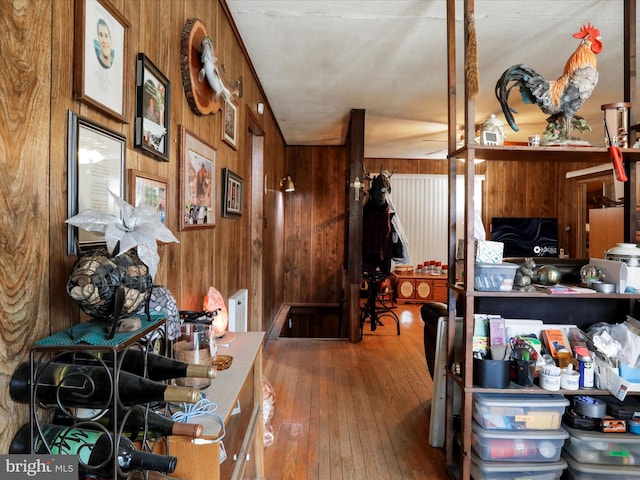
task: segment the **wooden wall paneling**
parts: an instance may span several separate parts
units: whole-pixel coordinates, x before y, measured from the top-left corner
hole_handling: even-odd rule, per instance
[[[45,0],[40,0],[24,5],[11,2],[0,2],[0,15],[3,33],[0,37],[0,48],[3,53],[0,62],[3,74],[0,78],[0,109],[3,113],[3,120],[0,124],[3,180],[0,189],[0,199],[3,213],[0,217],[0,243],[2,247],[0,258],[0,307],[4,313],[0,317],[0,340],[4,347],[0,351],[0,417],[6,433],[0,436],[0,451],[6,452],[13,434],[22,424],[27,408],[13,403],[8,394],[8,384],[11,375],[20,362],[26,359],[32,342],[49,332],[49,255],[49,220],[50,200],[48,194],[50,151],[50,77],[42,74],[50,69],[52,51],[41,46],[50,44],[53,39],[51,26],[52,4]]]
[[[344,262],[344,244],[345,214],[346,208],[344,196],[342,194],[345,175],[346,161],[343,147],[329,147],[323,157],[314,161],[312,174],[313,182],[312,200],[315,207],[312,211],[312,231],[311,288],[310,296],[312,303],[338,303],[342,295],[342,266]]]
[[[528,162],[523,180],[519,186],[526,189],[526,209],[525,207],[526,216],[537,217],[557,217],[556,208],[557,197],[553,194],[556,190],[555,185],[555,163],[543,162]]]
[[[67,126],[68,110],[78,111],[78,104],[72,98],[73,64],[73,42],[69,38],[68,32],[73,30],[74,12],[74,2],[45,2],[51,5],[51,50],[56,53],[51,56],[51,118],[44,123],[51,127],[50,135],[49,164],[49,185],[45,184],[41,186],[48,191],[50,204],[49,219],[49,292],[50,296],[48,333],[52,333],[65,329],[79,318],[79,309],[66,293],[66,282],[76,257],[66,255],[67,236],[67,226],[65,222],[67,216]],[[38,8],[33,3],[32,8]]]
[[[4,18],[5,30],[0,39],[3,54],[0,60],[7,74],[1,80],[0,97],[0,104],[8,114],[0,126],[0,138],[11,139],[11,144],[3,145],[8,188],[0,194],[5,206],[1,262],[4,272],[15,272],[2,278],[0,343],[5,361],[0,382],[4,387],[17,363],[25,359],[29,349],[35,340],[87,319],[65,293],[66,280],[76,257],[66,256],[67,180],[67,112],[70,110],[127,136],[126,166],[167,177],[169,181],[171,210],[167,225],[181,241],[159,246],[160,262],[156,283],[165,284],[174,293],[180,308],[199,308],[209,285],[222,286],[224,296],[245,286],[240,272],[247,263],[233,239],[247,243],[247,223],[252,214],[248,209],[242,220],[230,223],[231,227],[222,229],[217,196],[216,228],[179,232],[178,223],[182,210],[178,199],[179,125],[184,125],[219,151],[216,167],[215,187],[220,189],[219,170],[223,161],[247,178],[251,175],[240,143],[238,152],[220,144],[220,116],[198,117],[191,112],[184,96],[179,67],[179,50],[182,30],[187,17],[199,17],[211,29],[224,31],[226,49],[239,57],[235,65],[243,74],[246,100],[253,110],[258,101],[264,101],[263,94],[239,43],[221,16],[221,4],[207,0],[111,0],[114,5],[131,23],[127,48],[130,71],[125,88],[128,96],[126,116],[130,123],[122,123],[73,98],[73,43],[67,33],[74,30],[74,2],[54,2],[35,0],[19,10],[12,2],[0,3],[0,18]],[[159,162],[133,149],[135,102],[135,53],[144,51],[172,83],[170,145],[170,162]],[[260,119],[270,138],[265,139],[264,171],[284,171],[285,144],[269,108]],[[0,397],[0,415],[8,426],[0,446],[5,452],[15,427],[26,421],[26,408],[8,400],[7,388],[3,388]],[[284,239],[280,223],[272,234],[271,244],[280,251],[272,255],[272,270],[277,271],[277,261],[282,262]],[[272,314],[284,297],[284,285],[274,285],[276,292],[269,308]],[[245,118],[240,109],[239,133],[246,129]]]
[[[184,123],[184,117],[191,114],[186,101],[180,73],[180,46],[181,36],[185,20],[185,3],[176,1],[167,0],[166,4],[169,9],[162,27],[168,32],[168,39],[164,47],[168,63],[164,65],[163,72],[170,82],[172,89],[170,103],[170,142],[169,146],[170,160],[163,165],[160,175],[164,175],[168,180],[170,212],[167,221],[167,226],[181,243],[171,243],[164,245],[160,251],[161,258],[161,265],[165,268],[159,268],[158,281],[169,289],[175,297],[181,309],[182,246],[183,236],[179,229],[180,220],[183,210],[179,200],[179,179],[178,170],[180,150],[180,134],[179,125]],[[179,272],[178,276],[173,272]]]

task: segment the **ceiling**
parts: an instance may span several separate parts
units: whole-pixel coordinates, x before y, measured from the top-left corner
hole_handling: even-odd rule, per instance
[[[340,145],[344,143],[351,109],[365,109],[365,158],[446,158],[447,122],[447,75],[446,0],[226,0],[272,110],[288,145]],[[514,64],[525,63],[550,80],[561,75],[565,62],[580,42],[571,36],[589,21],[600,29],[604,48],[598,59],[599,85],[578,113],[591,124],[593,131],[581,137],[596,146],[604,145],[601,104],[623,101],[623,0],[535,0],[475,0],[475,15],[480,77],[480,93],[476,102],[475,123],[483,123],[492,113],[505,120],[494,94],[494,84],[505,69]],[[515,91],[510,102],[519,112],[515,117],[521,131],[516,133],[506,126],[507,141],[526,141],[528,134],[543,133],[546,115],[533,105],[522,105]],[[462,57],[462,0],[457,0],[457,56]],[[462,101],[458,98],[457,124],[464,124]],[[458,77],[462,72],[462,60],[458,58]]]

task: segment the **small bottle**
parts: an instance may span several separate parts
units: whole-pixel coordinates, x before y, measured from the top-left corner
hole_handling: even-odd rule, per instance
[[[109,434],[105,432],[73,427],[69,427],[47,424],[41,426],[42,436],[36,433],[34,437],[34,444],[30,445],[30,427],[28,423],[18,431],[10,446],[9,453],[16,454],[40,453],[58,455],[78,455],[79,470],[82,475],[116,478],[113,469],[113,442]],[[125,472],[136,470],[145,470],[174,473],[177,463],[177,458],[173,456],[153,454],[136,449],[132,441],[123,436],[118,436],[116,451],[118,466]]]
[[[35,400],[45,405],[82,406],[105,408],[111,400],[115,380],[114,371],[103,367],[87,365],[75,365],[51,362],[34,364],[36,385],[35,392]],[[200,389],[168,385],[138,376],[121,370],[118,375],[117,388],[118,396],[123,405],[128,406],[153,402],[174,402],[197,403],[200,398]],[[10,395],[13,400],[20,403],[31,403],[31,371],[29,362],[25,362],[18,367],[11,378],[9,388]]]
[[[129,408],[118,408],[118,427],[122,425],[122,434],[134,442],[141,441],[145,438],[156,438],[169,435],[197,438],[201,437],[203,432],[203,425],[194,423],[176,422],[139,404]],[[56,410],[52,422],[57,425],[72,426],[78,422],[96,422],[109,429],[114,429],[113,414],[112,408],[108,410],[83,408],[70,408],[69,413],[72,417],[67,416],[60,408]]]
[[[579,385],[580,388],[589,389],[594,387],[594,373],[592,357],[588,349],[584,347],[577,347],[575,351],[578,362],[578,366],[580,374]]]

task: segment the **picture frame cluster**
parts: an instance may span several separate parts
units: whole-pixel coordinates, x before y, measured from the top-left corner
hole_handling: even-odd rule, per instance
[[[170,179],[139,170],[126,168],[127,137],[120,132],[103,126],[94,120],[69,110],[67,139],[68,149],[68,218],[88,208],[98,212],[119,215],[108,191],[117,194],[134,206],[147,205],[157,210],[161,222],[166,225],[170,215],[177,214],[179,230],[186,230],[215,227],[217,211],[216,149],[183,125],[179,126],[178,173],[178,193],[181,211],[172,212],[170,208]],[[75,23],[73,93],[74,99],[123,124],[129,124],[130,104],[135,91],[134,104],[133,149],[160,162],[171,162],[171,82],[145,53],[139,52],[133,57],[128,47],[131,24],[108,0],[76,0],[74,8]],[[221,173],[221,217],[237,218],[242,215],[243,179],[225,167]],[[221,112],[221,140],[234,150],[238,150],[238,106],[236,102],[225,98]],[[76,254],[79,246],[104,241],[104,235],[84,231],[68,226],[68,255]],[[132,75],[135,79],[135,90],[129,87]]]

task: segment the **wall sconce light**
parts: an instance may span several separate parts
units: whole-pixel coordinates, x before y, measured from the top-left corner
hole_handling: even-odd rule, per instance
[[[295,186],[293,181],[290,175],[287,175],[287,176],[281,179],[280,184],[281,189],[285,192],[291,192],[295,191]]]

